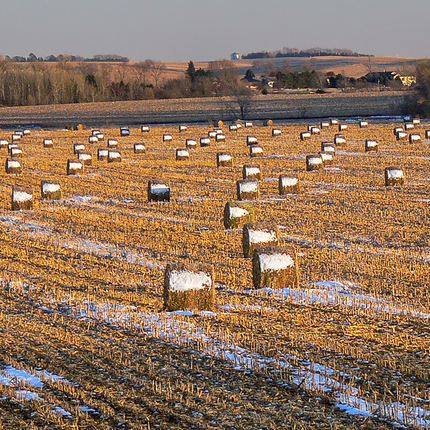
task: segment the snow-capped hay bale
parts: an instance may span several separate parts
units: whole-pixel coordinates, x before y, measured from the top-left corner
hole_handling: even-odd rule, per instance
[[[250,157],[259,157],[263,156],[264,152],[262,147],[258,145],[251,145],[250,148]]]
[[[179,132],[183,132],[187,130],[189,128],[185,125],[179,125],[178,128]]]
[[[224,134],[217,133],[216,138],[215,137],[216,142],[224,142],[226,138]]]
[[[425,137],[427,140],[430,139],[430,130],[426,130],[425,133]],[[1,143],[0,146],[1,148]]]
[[[365,152],[378,152],[378,143],[376,140],[372,139],[366,139],[365,142]]]
[[[74,154],[77,154],[82,151],[85,151],[86,147],[85,148],[85,144],[81,143],[75,143],[74,146]]]
[[[13,186],[12,190],[11,209],[15,211],[16,210],[31,210],[33,207],[33,192],[31,188],[27,187],[23,187]]]
[[[57,180],[42,180],[41,183],[41,198],[45,200],[58,200],[62,198],[62,194],[60,182]]]
[[[323,170],[324,165],[322,159],[320,155],[307,155],[306,158],[306,170],[309,171],[314,171]]]
[[[211,141],[209,136],[204,136],[200,138],[200,147],[205,147],[210,146]]]
[[[245,121],[244,123],[244,127],[247,128],[252,128],[254,126],[253,122],[249,121]]]
[[[321,151],[320,150],[319,155],[323,162],[324,167],[326,165],[328,165],[329,166],[333,164],[334,159],[333,154],[333,152]]]
[[[340,124],[339,123],[339,120],[335,118],[331,118],[333,119],[330,119],[330,124],[331,126],[336,125]]]
[[[304,131],[300,133],[300,140],[305,141],[303,140],[307,140],[311,138],[311,132],[309,131]]]
[[[14,148],[18,148],[18,144],[13,142],[12,142],[8,144],[8,151],[10,155],[12,149]]]
[[[264,119],[263,125],[266,126],[273,126],[274,123],[272,119],[266,119],[265,121]]]
[[[43,147],[48,148],[54,147],[53,146],[53,140],[51,139],[45,138],[43,141]]]
[[[247,136],[247,145],[251,145],[258,144],[258,140],[256,136]]]
[[[92,136],[89,136],[88,140],[89,144],[93,144],[98,142],[98,137],[94,135],[90,135]]]
[[[124,137],[129,136],[130,136],[130,129],[126,127],[121,127],[120,130],[120,136]]]
[[[206,264],[196,263],[192,264],[176,263],[177,264],[168,263],[164,273],[164,288],[163,292],[164,306],[164,310],[168,311],[183,310],[210,310],[214,308],[215,296],[215,291],[214,272],[212,266]]]
[[[212,139],[215,139],[217,135],[217,134],[216,130],[210,130],[208,133],[208,137]]]
[[[243,172],[242,170],[243,175],[243,179],[249,179],[253,178],[261,181],[262,177],[261,169],[259,165],[243,165]]]
[[[23,135],[25,136],[29,136],[31,134],[31,130],[29,129],[24,129],[23,131]]]
[[[343,131],[348,129],[348,125],[344,123],[342,123],[338,125],[338,129],[339,131]]]
[[[255,249],[260,247],[267,246],[275,246],[279,245],[279,232],[278,228],[276,224],[264,223],[246,223],[243,228],[243,237],[242,239],[243,251],[245,258],[252,257]]]
[[[335,146],[339,146],[342,147],[346,146],[346,139],[344,135],[340,133],[336,133],[334,137],[334,142]]]
[[[8,158],[7,160],[6,158],[5,169],[6,173],[9,174],[21,174],[22,172],[22,166],[21,162],[17,159],[12,159]]]
[[[296,250],[292,247],[276,246],[270,246],[268,247],[260,247],[256,248],[253,257],[253,285],[255,289],[266,288],[275,288],[279,289],[289,287],[299,287],[299,270]]]
[[[292,177],[288,175],[282,173],[279,177],[279,193],[280,195],[289,194],[298,194],[300,191],[300,183],[298,178],[296,177]]]
[[[24,135],[23,130],[15,130],[14,133],[20,135],[22,138]]]
[[[260,194],[259,190],[258,181],[257,179],[244,179],[237,181],[237,196],[238,200],[253,200],[258,199]]]
[[[118,146],[118,140],[116,139],[109,138],[107,141],[107,147],[112,149],[113,148],[117,148]]]
[[[141,132],[148,133],[150,132],[150,126],[148,125],[142,125],[141,128]]]
[[[326,128],[328,128],[330,126],[330,122],[328,121],[321,121],[320,123],[320,127],[321,129]]]
[[[407,132],[402,130],[403,131],[398,131],[396,134],[396,140],[404,140],[408,137],[408,133]]]
[[[15,133],[13,134],[12,134],[11,138],[12,142],[16,142],[21,140],[22,137],[21,134],[17,134]]]
[[[96,134],[95,137],[97,137],[98,141],[104,141],[104,134],[100,132]]]
[[[176,160],[179,161],[184,161],[189,160],[190,156],[188,148],[177,148],[176,151]]]
[[[403,185],[404,183],[404,175],[403,170],[397,167],[386,167],[385,170],[384,174],[385,178],[385,186]]]
[[[171,192],[170,187],[167,182],[162,180],[153,179],[148,181],[148,186],[147,190],[148,196],[148,201],[151,202],[155,201],[156,202],[170,202]]]
[[[236,124],[231,124],[233,125],[229,125],[229,131],[232,132],[237,132],[238,128]]]
[[[22,158],[23,154],[23,149],[17,146],[16,147],[12,147],[10,150],[10,154],[12,158]]]
[[[135,143],[134,146],[134,153],[137,154],[141,154],[146,153],[146,148],[144,143]]]
[[[398,132],[402,132],[404,131],[403,127],[397,126],[395,128],[394,126],[393,132],[396,137],[397,135]]]
[[[359,122],[359,126],[360,128],[364,128],[368,127],[369,124],[367,120],[360,120]]]
[[[173,136],[170,134],[166,133],[164,134],[163,135],[163,142],[171,142],[173,140]]]
[[[82,161],[78,160],[73,160],[69,159],[67,162],[67,175],[74,175],[83,174],[84,172],[84,165]]]
[[[311,134],[313,135],[317,135],[321,133],[321,129],[319,127],[313,126],[312,126],[310,130]]]
[[[227,152],[221,152],[217,153],[217,167],[232,167],[233,163],[233,159],[231,153]]]
[[[92,136],[98,136],[96,135],[100,133],[100,130],[98,129],[93,129],[91,133]]]
[[[0,139],[0,148],[8,148],[8,144],[9,144],[8,140],[4,139]]]
[[[412,122],[408,122],[404,124],[404,127],[405,131],[411,130],[414,129],[415,126],[414,125]]]
[[[281,136],[282,132],[281,129],[279,129],[275,128],[277,129],[272,129],[272,137],[274,137]]]
[[[92,154],[88,152],[83,151],[79,151],[77,155],[78,155],[78,160],[81,161],[84,166],[91,166],[92,164]]]
[[[226,229],[235,228],[241,228],[247,223],[252,223],[254,220],[255,212],[253,207],[250,203],[234,201],[231,201],[226,203],[224,210],[224,226]]]
[[[419,133],[411,133],[409,136],[409,142],[412,144],[417,143],[421,141],[421,137]]]
[[[122,159],[121,152],[116,150],[109,150],[108,153],[108,163],[117,163],[122,161]]]
[[[197,141],[194,139],[188,138],[190,139],[186,139],[186,147],[190,149],[195,149],[197,146]]]
[[[108,157],[109,150],[105,148],[99,148],[97,153],[99,162],[100,161],[107,161]]]
[[[414,118],[413,117],[412,122],[414,125],[418,125],[421,124],[420,118]]]
[[[321,142],[321,151],[328,152],[332,152],[334,155],[336,151],[335,146],[332,142]]]

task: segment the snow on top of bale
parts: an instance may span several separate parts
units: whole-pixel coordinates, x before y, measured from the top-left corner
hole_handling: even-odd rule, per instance
[[[200,290],[206,288],[210,289],[212,285],[212,281],[210,277],[205,273],[201,271],[197,273],[185,270],[183,271],[172,271],[170,275],[169,282],[169,287],[170,291],[181,292],[192,290]]]
[[[295,264],[293,258],[289,254],[283,253],[265,254],[263,253],[258,255],[261,271],[264,272],[272,270],[275,271],[287,268],[288,267],[294,267]]]

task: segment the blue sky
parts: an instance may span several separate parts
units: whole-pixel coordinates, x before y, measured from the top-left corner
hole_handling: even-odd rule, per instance
[[[235,50],[241,54],[263,50],[276,50],[285,46],[303,49],[315,47],[328,48],[345,48],[367,54],[396,56],[430,57],[430,0],[364,0],[360,1],[340,0],[249,0],[245,1],[227,0],[3,0],[0,15],[0,55],[18,55],[27,56],[30,52],[43,57],[52,54],[68,53],[90,57],[97,54],[117,54],[127,56],[133,61],[149,59],[164,61],[202,61],[226,58]]]

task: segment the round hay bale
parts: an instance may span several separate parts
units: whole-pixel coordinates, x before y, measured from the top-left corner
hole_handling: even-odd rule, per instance
[[[282,173],[279,177],[279,184],[278,182],[279,189],[279,193],[280,195],[291,194],[298,194],[300,191],[300,183],[298,178],[296,177],[292,177],[288,175]]]
[[[215,139],[217,143],[218,142],[224,142],[226,137],[225,136],[224,134],[217,134]]]
[[[120,136],[124,137],[129,136],[130,136],[130,129],[126,127],[121,127],[120,130]]]
[[[259,247],[255,249],[253,256],[253,284],[255,289],[266,288],[272,288],[279,289],[289,287],[299,287],[299,267],[297,255],[295,248],[282,246],[269,246],[267,247]]]
[[[33,192],[31,188],[25,187],[13,186],[12,190],[11,203],[11,208],[13,211],[20,210],[31,210],[33,207]]]
[[[208,133],[208,137],[212,139],[215,139],[217,135],[217,134],[216,130],[210,130]]]
[[[51,139],[45,138],[43,141],[43,147],[48,148],[54,147],[53,146],[53,140]]]
[[[395,127],[394,127],[393,131],[395,136],[397,137],[397,133],[399,132],[403,132],[404,131],[403,127],[397,126]]]
[[[10,150],[10,154],[12,158],[22,158],[23,154],[23,149],[17,146],[16,147],[12,147]]]
[[[170,134],[165,133],[164,135],[163,133],[163,142],[171,142],[173,140],[173,136]]]
[[[146,148],[144,143],[135,143],[134,146],[134,153],[137,154],[142,154],[146,153]]]
[[[385,168],[384,174],[385,178],[385,186],[389,186],[402,185],[404,184],[404,175],[403,170],[398,167],[394,167],[393,166]]]
[[[248,148],[250,148],[250,157],[262,157],[264,152],[262,147],[258,145],[252,145]]]
[[[176,160],[179,161],[184,161],[189,160],[190,156],[188,148],[177,148],[176,151]]]
[[[420,118],[413,118],[412,121],[413,124],[416,125],[420,125],[421,123]]]
[[[24,129],[23,131],[23,135],[26,136],[30,136],[31,134],[31,130],[29,129]]]
[[[274,137],[281,136],[282,132],[281,129],[272,129],[272,137]]]
[[[365,144],[365,152],[378,152],[378,142],[375,140],[370,139],[366,139]]]
[[[0,139],[0,148],[8,148],[9,142],[5,139]]]
[[[148,186],[147,190],[148,196],[148,202],[170,202],[171,192],[170,187],[166,181],[156,179],[148,180]]]
[[[148,133],[150,132],[150,126],[148,125],[142,125],[141,128],[141,132]]]
[[[242,241],[244,257],[247,258],[252,257],[255,249],[260,247],[267,246],[275,246],[279,245],[279,230],[276,224],[260,222],[261,223],[246,223],[243,228],[243,236]]]
[[[340,123],[338,126],[339,133],[341,131],[347,130],[348,129],[348,125],[344,123]]]
[[[107,161],[108,157],[109,150],[104,148],[99,148],[97,153],[99,162],[100,161]]]
[[[118,140],[116,139],[109,138],[107,141],[107,147],[111,149],[118,148]]]
[[[334,142],[335,146],[339,146],[342,147],[346,146],[346,139],[344,135],[340,133],[336,133],[334,137]]]
[[[244,127],[247,128],[252,128],[254,126],[253,122],[249,121],[245,121],[244,123]]]
[[[409,136],[409,143],[413,144],[421,141],[421,137],[419,133],[411,133]]]
[[[179,125],[178,128],[179,132],[184,132],[189,128],[185,125]]]
[[[81,161],[84,166],[91,166],[92,164],[92,154],[88,152],[83,151],[79,151],[77,155],[78,155],[78,160]]]
[[[258,144],[258,140],[256,136],[247,136],[247,145],[253,145]]]
[[[210,146],[211,141],[209,136],[204,136],[200,138],[200,147],[205,147]]]
[[[85,151],[86,147],[85,148],[85,144],[81,143],[75,143],[74,146],[74,154],[77,154],[82,151]]]
[[[336,125],[340,124],[339,123],[339,120],[335,118],[331,118],[333,119],[330,119],[330,124],[331,126]]]
[[[415,125],[411,122],[406,122],[404,125],[404,130],[406,131],[414,129]]]
[[[122,161],[122,159],[121,152],[116,150],[109,150],[108,153],[108,163],[118,163]]]
[[[206,264],[196,263],[174,263],[176,264],[168,263],[164,273],[164,287],[163,292],[164,306],[164,310],[168,311],[183,310],[210,310],[214,308],[215,300],[215,293],[214,272],[212,266]]]
[[[364,128],[368,127],[369,124],[367,120],[360,120],[359,122],[359,126],[360,128]]]
[[[89,144],[93,144],[98,142],[98,137],[94,135],[90,135],[92,136],[89,136],[88,140]]]
[[[261,181],[262,177],[261,169],[259,165],[243,165],[243,179],[251,179],[253,178]]]
[[[196,149],[197,147],[197,141],[194,139],[188,138],[190,139],[186,139],[186,147],[190,149]]]
[[[336,150],[335,149],[335,145],[331,142],[321,142],[321,151],[328,152],[332,152],[334,156]]]
[[[12,159],[8,158],[6,161],[5,166],[5,170],[7,174],[21,174],[22,172],[22,166],[21,162],[17,159],[13,158]]]
[[[307,155],[306,158],[306,170],[309,171],[314,171],[323,170],[324,165],[322,159],[320,155]]]
[[[224,210],[224,226],[226,229],[237,228],[242,228],[246,223],[250,223],[254,221],[255,212],[253,207],[250,203],[234,201],[231,201],[226,203]]]
[[[396,134],[396,140],[404,140],[408,137],[408,133],[405,131],[398,131]]]
[[[323,162],[323,166],[328,165],[328,166],[332,165],[334,161],[333,152],[320,151],[319,154]]]
[[[12,149],[14,148],[18,148],[18,144],[16,143],[9,143],[8,146],[8,151],[10,155]]]
[[[244,179],[237,181],[237,199],[242,201],[245,200],[253,200],[258,199],[260,195],[258,183],[258,179]]]
[[[93,136],[97,136],[97,134],[101,133],[99,129],[94,129],[91,131],[91,135]]]
[[[311,137],[311,132],[309,131],[304,131],[300,133],[300,140],[305,141],[305,140],[309,140]]]
[[[231,124],[233,125],[229,125],[229,131],[232,132],[237,132],[238,128],[236,124]]]
[[[21,140],[22,137],[21,134],[19,134],[13,133],[11,138],[12,140],[12,142],[16,142]]]
[[[227,152],[221,152],[217,153],[217,167],[232,167],[233,163],[233,159],[231,153]]]
[[[62,198],[62,194],[60,182],[57,180],[42,180],[41,183],[41,198],[44,200],[58,200]]]
[[[310,131],[312,135],[317,135],[321,133],[321,129],[318,127],[315,126],[311,127]]]
[[[320,127],[321,129],[326,128],[328,128],[330,126],[330,122],[328,121],[321,121],[320,123]]]
[[[69,159],[67,162],[67,175],[76,175],[83,174],[84,172],[84,165],[82,161],[78,160],[73,160]]]
[[[97,137],[98,141],[104,141],[104,134],[100,132],[96,134],[95,137]]]

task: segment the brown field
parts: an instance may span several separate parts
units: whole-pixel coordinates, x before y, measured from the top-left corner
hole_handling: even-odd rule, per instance
[[[333,126],[303,142],[298,138],[305,124],[274,125],[282,130],[281,137],[272,137],[272,127],[241,128],[236,134],[224,126],[226,141],[190,151],[189,161],[175,160],[175,148],[184,147],[186,138],[198,139],[213,128],[193,125],[180,134],[177,127],[153,127],[148,135],[133,127],[129,137],[120,137],[118,128],[101,128],[106,140],[88,145],[90,131],[36,130],[21,141],[23,174],[11,175],[2,170],[0,188],[0,428],[159,429],[389,429],[397,423],[409,428],[427,428],[430,424],[429,235],[430,213],[429,142],[424,140],[424,126],[416,126],[423,141],[412,145],[394,138],[392,124],[371,124],[366,129],[351,121],[345,133],[348,145],[337,149],[333,165],[316,172],[305,172],[305,155],[320,152],[322,141],[332,141],[337,129]],[[294,246],[299,257],[300,277],[298,288],[252,290],[252,261],[242,256],[242,229],[223,229],[224,204],[236,198],[236,180],[241,179],[243,164],[257,164],[261,167],[260,198],[253,203],[256,221],[275,224],[279,230],[281,245]],[[163,312],[164,269],[168,263],[211,263],[215,273],[216,297],[213,312]],[[94,159],[81,176],[66,176],[67,159],[74,159],[73,143],[83,142]],[[172,194],[170,203],[147,203],[147,181],[154,178],[169,181]],[[11,211],[11,192],[14,185],[33,189],[33,211]],[[118,139],[122,163],[97,161],[97,149],[107,147],[106,138]],[[61,200],[41,201],[40,184],[46,179],[59,180],[62,190]],[[301,193],[278,195],[278,176],[283,174],[299,177]],[[384,187],[384,168],[397,165],[406,174],[404,186]],[[264,150],[264,157],[250,158],[245,136],[254,135]],[[233,155],[233,167],[217,168],[216,153],[226,151]],[[378,140],[379,153],[364,153],[365,138]],[[133,143],[145,142],[146,154],[133,154]],[[53,148],[43,148],[43,138],[53,138]],[[173,142],[162,142],[163,133],[172,133]],[[1,164],[8,158],[7,149],[0,149]],[[1,131],[0,138],[10,140],[10,132]]]

